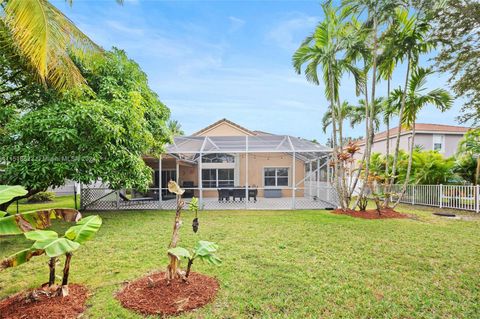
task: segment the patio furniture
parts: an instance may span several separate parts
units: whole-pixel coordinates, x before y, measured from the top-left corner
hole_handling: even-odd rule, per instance
[[[127,206],[136,204],[136,203],[140,204],[143,202],[156,200],[152,197],[145,197],[129,198],[121,191],[119,191],[118,194],[119,194],[119,198],[123,200]]]
[[[267,198],[281,198],[282,196],[282,190],[280,189],[265,189],[264,192],[264,197]]]
[[[234,188],[233,191],[233,201],[235,201],[238,197],[239,201],[241,201],[245,200],[245,192],[246,194],[245,188]]]
[[[228,202],[230,198],[230,194],[229,189],[217,189],[218,193],[218,201],[221,202],[225,201]]]
[[[192,181],[184,181],[182,184],[182,188],[186,190],[185,191],[183,195],[184,198],[192,198],[194,195],[194,182]]]
[[[254,200],[254,202],[257,202],[258,188],[257,190],[256,186],[252,186],[252,188],[249,187],[248,192],[248,200],[249,202],[252,197]]]

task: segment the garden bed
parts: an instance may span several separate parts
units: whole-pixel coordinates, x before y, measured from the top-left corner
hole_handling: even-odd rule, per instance
[[[367,219],[379,219],[402,218],[408,218],[411,216],[404,214],[400,213],[392,209],[380,209],[380,213],[375,209],[368,210],[364,211],[359,211],[348,209],[344,211],[340,209],[337,209],[333,211],[336,214],[348,215],[354,217],[362,218]]]
[[[219,287],[218,281],[214,278],[204,275],[196,273],[191,273],[189,277],[188,283],[178,280],[173,281],[168,285],[163,271],[142,278],[127,284],[122,291],[117,294],[117,298],[125,308],[130,309],[145,315],[177,315],[183,312],[191,311],[201,307],[211,302],[217,294]]]
[[[42,293],[42,290],[31,290],[27,292],[19,293],[0,301],[0,319],[18,319],[23,318],[50,319],[63,319],[78,318],[80,314],[84,312],[86,300],[88,296],[88,291],[86,287],[79,285],[73,284],[69,286],[69,295],[65,297],[60,296],[54,297],[48,297]],[[35,298],[31,297],[34,291]]]

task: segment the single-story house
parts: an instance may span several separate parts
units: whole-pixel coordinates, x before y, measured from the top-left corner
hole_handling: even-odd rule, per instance
[[[129,209],[133,207],[159,209],[173,209],[175,205],[175,198],[167,189],[168,181],[173,180],[186,190],[184,198],[198,197],[202,208],[207,209],[284,209],[301,208],[310,209],[336,207],[335,192],[328,182],[330,171],[327,161],[332,149],[301,138],[285,135],[272,134],[260,131],[253,131],[226,119],[222,119],[191,135],[175,137],[173,143],[166,147],[166,153],[159,158],[144,157],[146,164],[151,167],[153,172],[151,189],[146,193],[137,193],[132,191],[131,199],[120,193],[115,207]],[[99,209],[98,203],[85,203],[93,209]]]
[[[415,130],[416,130],[414,144],[420,147],[424,150],[435,150],[447,157],[449,157],[455,154],[460,141],[469,129],[468,127],[436,124],[416,123]],[[388,142],[390,143],[390,154],[393,154],[396,144],[396,138],[398,131],[398,126],[389,130],[389,141],[387,139],[387,131],[385,131],[375,134],[372,147],[372,152],[386,154],[386,146]],[[412,137],[412,130],[408,129],[402,128],[400,138],[400,149],[407,151],[409,150]],[[365,142],[364,140],[359,143],[361,155],[365,148]]]

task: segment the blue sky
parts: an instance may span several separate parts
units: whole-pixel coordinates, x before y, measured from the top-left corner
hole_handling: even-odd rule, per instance
[[[291,57],[300,42],[313,31],[315,25],[321,18],[320,1],[154,1],[126,0],[122,7],[113,0],[76,0],[71,8],[64,1],[56,0],[55,4],[97,43],[108,49],[114,46],[125,50],[130,57],[139,63],[148,76],[150,85],[172,112],[172,118],[179,120],[187,135],[221,118],[227,118],[248,128],[324,141],[329,136],[321,131],[321,118],[327,106],[323,93],[323,85],[314,86],[295,73],[291,65]],[[453,109],[443,114],[430,107],[424,108],[419,117],[419,122],[446,124],[456,124],[455,119],[460,109],[461,101],[457,100]],[[355,95],[352,79],[345,78],[342,87],[342,99],[355,103],[358,99]],[[429,79],[429,87],[446,87],[446,75],[439,74]],[[353,129],[346,129],[349,136],[363,136],[363,126]],[[400,66],[396,74],[394,86],[400,84],[404,73],[404,67]],[[386,92],[385,85],[379,85],[380,93]],[[423,63],[428,63],[426,56]]]

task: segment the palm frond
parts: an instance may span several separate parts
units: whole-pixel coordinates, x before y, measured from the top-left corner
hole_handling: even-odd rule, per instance
[[[29,63],[36,72],[40,80],[51,85],[60,90],[74,88],[84,84],[85,80],[71,58],[71,53],[85,59],[85,53],[100,49],[64,15],[54,6],[46,0],[10,0],[6,3],[4,21],[10,34],[14,41],[16,50],[27,59]]]

